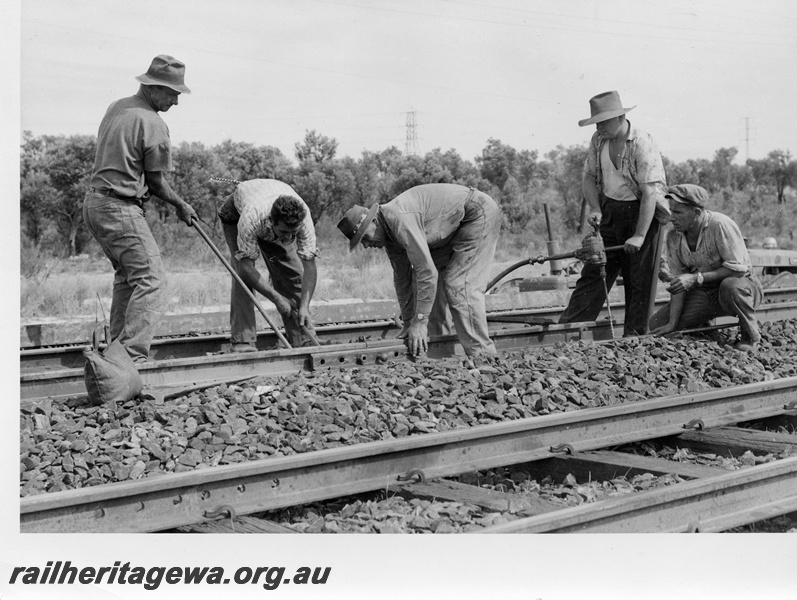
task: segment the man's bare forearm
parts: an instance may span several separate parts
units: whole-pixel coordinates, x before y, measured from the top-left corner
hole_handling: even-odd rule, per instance
[[[302,306],[308,309],[317,283],[317,268],[315,260],[307,261],[303,260],[303,271],[302,282],[301,299],[300,301]]]

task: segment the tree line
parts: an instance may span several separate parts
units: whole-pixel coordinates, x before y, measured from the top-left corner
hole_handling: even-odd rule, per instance
[[[559,146],[540,157],[536,150],[518,150],[491,137],[474,161],[465,160],[454,150],[434,149],[422,156],[406,155],[394,146],[381,151],[364,151],[359,159],[337,156],[338,141],[312,130],[294,145],[294,161],[276,148],[229,140],[210,147],[198,142],[182,143],[172,148],[175,171],[167,176],[175,191],[193,206],[202,220],[217,231],[216,210],[232,191],[231,185],[209,181],[214,176],[242,181],[257,178],[274,178],[290,184],[308,204],[314,221],[334,220],[354,204],[383,203],[415,185],[426,183],[457,183],[477,188],[491,195],[502,206],[505,230],[548,238],[543,206],[548,205],[554,232],[579,233],[585,216],[581,188],[581,173],[588,145]],[[55,256],[70,256],[86,252],[92,240],[82,221],[82,203],[91,176],[96,146],[96,135],[37,136],[25,131],[21,146],[20,177],[20,224],[23,243]],[[668,183],[696,183],[707,189],[720,205],[712,207],[752,226],[770,226],[781,232],[785,224],[764,208],[765,204],[785,205],[788,187],[797,188],[797,164],[788,151],[774,150],[763,159],[748,159],[742,166],[733,163],[739,150],[733,147],[716,150],[713,159],[690,159],[679,164],[663,157]],[[156,201],[145,205],[157,239],[165,244],[184,234],[184,226],[166,203]]]

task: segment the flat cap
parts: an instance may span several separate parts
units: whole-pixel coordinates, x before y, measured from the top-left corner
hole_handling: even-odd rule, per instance
[[[706,203],[708,200],[708,193],[703,187],[692,184],[680,184],[669,187],[665,196],[666,199],[670,199],[683,204],[687,204],[701,208],[705,208]]]

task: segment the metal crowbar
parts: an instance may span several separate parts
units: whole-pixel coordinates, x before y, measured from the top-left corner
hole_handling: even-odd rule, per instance
[[[191,224],[206,242],[237,282],[247,294],[277,336],[280,342],[287,348],[293,348],[283,334],[278,329],[265,310],[249,288],[235,271],[231,264],[226,260],[215,245],[204,231],[199,225],[197,219],[192,219]]]

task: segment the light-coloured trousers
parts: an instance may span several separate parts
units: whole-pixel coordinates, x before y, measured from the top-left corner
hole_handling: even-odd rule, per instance
[[[435,300],[429,319],[429,335],[450,334],[449,308],[458,339],[468,357],[482,353],[495,354],[496,348],[489,336],[485,300],[485,289],[489,280],[490,270],[494,257],[502,220],[501,210],[491,196],[475,190],[465,206],[465,215],[459,227],[447,245],[431,252],[438,270],[438,285]]]
[[[721,281],[718,286],[700,286],[687,291],[683,309],[676,330],[696,328],[719,316],[738,316],[740,330],[744,339],[753,342],[759,342],[760,336],[755,313],[763,298],[762,286],[755,276],[744,276],[742,277],[729,277]],[[649,324],[650,330],[663,326],[669,321],[669,302],[652,316]]]
[[[113,292],[109,326],[111,341],[118,339],[134,360],[147,360],[150,348],[157,324],[165,307],[163,288],[165,281],[165,271],[157,244],[145,219],[143,208],[136,203],[95,193],[89,191],[84,198],[83,216],[86,227],[97,241],[114,268]]]

